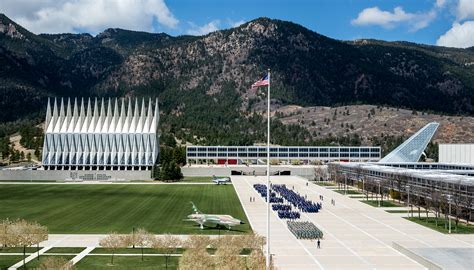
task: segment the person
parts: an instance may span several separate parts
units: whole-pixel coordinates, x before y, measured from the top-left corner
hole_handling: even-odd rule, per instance
[[[320,240],[318,237],[317,243],[317,247],[319,250],[320,246]]]
[[[308,186],[308,182],[306,182],[306,186]]]

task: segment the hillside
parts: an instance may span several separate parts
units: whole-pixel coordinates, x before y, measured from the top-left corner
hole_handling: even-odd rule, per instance
[[[388,42],[372,40],[340,41],[326,37],[291,22],[260,18],[235,28],[215,32],[199,37],[184,36],[174,37],[164,34],[137,32],[118,29],[108,29],[95,37],[87,34],[34,35],[4,15],[0,15],[0,117],[0,124],[29,118],[40,122],[47,96],[159,96],[162,117],[159,131],[165,136],[171,134],[184,141],[203,144],[250,144],[264,140],[263,119],[257,112],[264,104],[264,92],[251,91],[249,86],[269,67],[272,71],[273,107],[293,105],[308,107],[366,104],[381,105],[420,111],[469,116],[474,115],[474,58],[473,49],[455,49],[400,42]],[[289,125],[291,118],[273,122],[275,144],[314,144],[330,132],[314,135],[314,130],[305,126]],[[364,122],[368,115],[361,112],[360,116],[353,114],[354,121]],[[3,135],[12,129],[13,124],[4,124]],[[377,129],[384,124],[379,119],[373,127]],[[340,132],[333,131],[331,135],[346,136]],[[457,127],[457,122],[450,123]]]
[[[352,136],[357,134],[360,138],[363,144],[373,144],[373,138],[386,136],[403,137],[407,138],[413,134],[429,122],[440,122],[440,126],[432,141],[439,143],[474,143],[474,139],[471,134],[474,134],[474,117],[462,116],[447,116],[395,108],[371,105],[349,105],[351,106],[331,107],[315,107],[283,106],[277,109],[275,114],[280,121],[285,124],[296,124],[309,130],[313,136],[323,138],[331,136]]]

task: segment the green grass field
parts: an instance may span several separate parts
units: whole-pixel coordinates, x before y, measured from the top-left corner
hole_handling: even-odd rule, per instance
[[[384,200],[385,201],[381,201],[380,204],[381,207],[401,207],[401,205],[399,205],[390,201]],[[361,202],[362,202],[375,207],[378,207],[378,201],[376,200],[361,200]]]
[[[332,191],[339,193],[339,194],[356,195],[362,195],[364,194],[360,192],[355,190],[348,189],[346,192],[342,189],[343,190],[334,190]]]
[[[409,211],[407,210],[385,210],[386,212],[391,213],[409,213]]]
[[[232,185],[126,185],[24,185],[0,185],[0,219],[8,218],[12,219],[21,218],[38,222],[48,227],[50,233],[107,233],[111,232],[126,233],[131,232],[133,227],[142,228],[154,233],[191,234],[239,234],[251,231],[249,223]],[[199,229],[198,225],[192,222],[183,221],[187,215],[192,213],[190,201],[193,201],[202,212],[212,214],[228,214],[243,220],[246,224],[237,226],[230,231],[211,228]]]
[[[111,256],[92,256],[90,255],[85,257],[76,264],[76,269],[81,270],[108,269],[117,269],[121,270],[138,269],[148,270],[155,269],[165,269],[165,257],[159,256],[145,256],[143,261],[141,260],[141,256],[127,256],[114,256],[114,265],[110,265],[111,260]],[[168,269],[177,269],[179,257],[170,257],[168,260]]]
[[[4,256],[0,256],[0,270],[6,270],[11,266],[23,259],[23,256],[17,255],[2,255]]]
[[[314,182],[316,185],[323,186],[335,186],[337,185],[333,182],[325,181],[316,181]]]
[[[447,233],[450,231],[449,230],[445,228],[444,218],[439,218],[438,221],[438,226],[436,226],[436,218],[434,217],[429,217],[427,221],[426,217],[424,217],[420,219],[417,217],[412,217],[408,218],[405,219],[407,219],[418,224],[432,229],[438,231],[442,233]],[[474,234],[474,226],[470,225],[469,226],[463,223],[459,223],[457,229],[455,226],[455,221],[451,219],[451,232],[453,233],[464,234]]]
[[[207,183],[212,182],[212,177],[184,177],[183,179],[178,182],[180,182],[200,183]]]
[[[86,248],[82,247],[53,247],[45,252],[45,254],[52,253],[56,253],[77,254],[84,250]]]

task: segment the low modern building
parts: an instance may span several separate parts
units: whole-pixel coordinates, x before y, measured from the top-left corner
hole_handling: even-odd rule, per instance
[[[272,160],[285,161],[297,160],[310,162],[316,160],[325,162],[332,161],[356,161],[360,162],[367,161],[375,162],[381,158],[381,148],[368,146],[360,147],[355,147],[333,146],[329,147],[321,146],[312,147],[304,146],[270,146],[270,157]],[[205,162],[212,161],[223,164],[257,163],[260,160],[267,158],[267,148],[264,146],[187,146],[186,153],[187,162],[191,161],[202,160]]]
[[[377,163],[339,163],[330,163],[328,170],[333,180],[340,182],[349,183],[377,193],[389,194],[391,190],[399,192],[406,199],[409,193],[412,197],[412,203],[416,201],[426,207],[432,207],[443,204],[444,211],[449,203],[457,207],[460,215],[464,218],[472,220],[474,209],[474,177],[452,173],[441,169],[418,169],[388,166]],[[468,170],[473,168],[467,167]]]
[[[101,171],[114,170],[138,170],[143,171],[150,170],[157,161],[159,152],[159,143],[157,132],[159,120],[158,101],[146,100],[116,99],[72,100],[68,98],[67,100],[61,99],[58,105],[58,100],[54,99],[51,104],[48,100],[46,116],[44,144],[42,158],[42,164],[45,170],[97,170]]]
[[[474,144],[439,144],[439,162],[446,163],[469,164],[474,164]]]

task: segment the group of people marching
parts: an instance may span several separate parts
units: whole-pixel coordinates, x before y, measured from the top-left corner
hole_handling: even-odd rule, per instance
[[[317,228],[312,222],[306,221],[287,221],[287,225],[290,231],[294,234],[296,238],[301,239],[320,239],[324,236],[323,235],[322,231]]]
[[[308,200],[306,194],[304,197],[293,190],[288,189],[286,185],[272,184],[270,186],[270,203],[272,203],[272,210],[277,212],[279,218],[288,220],[287,225],[290,231],[294,234],[296,238],[301,239],[317,240],[317,248],[320,248],[320,241],[323,237],[323,233],[312,222],[306,221],[295,221],[301,217],[300,212],[315,213],[322,209],[322,202],[315,202]],[[267,186],[263,184],[254,184],[253,186],[258,193],[266,200],[267,194]],[[335,206],[335,200],[331,198],[331,204]],[[324,199],[321,194],[318,198],[322,201]],[[251,201],[255,201],[255,198],[251,197]],[[296,211],[292,209],[295,207]]]
[[[294,191],[287,188],[286,185],[272,185],[272,190],[274,190],[282,196],[285,200],[289,202],[295,207],[299,209],[300,211],[305,212],[312,213],[316,213],[320,210],[322,206],[321,203],[315,203],[310,200],[305,200],[307,199]]]

